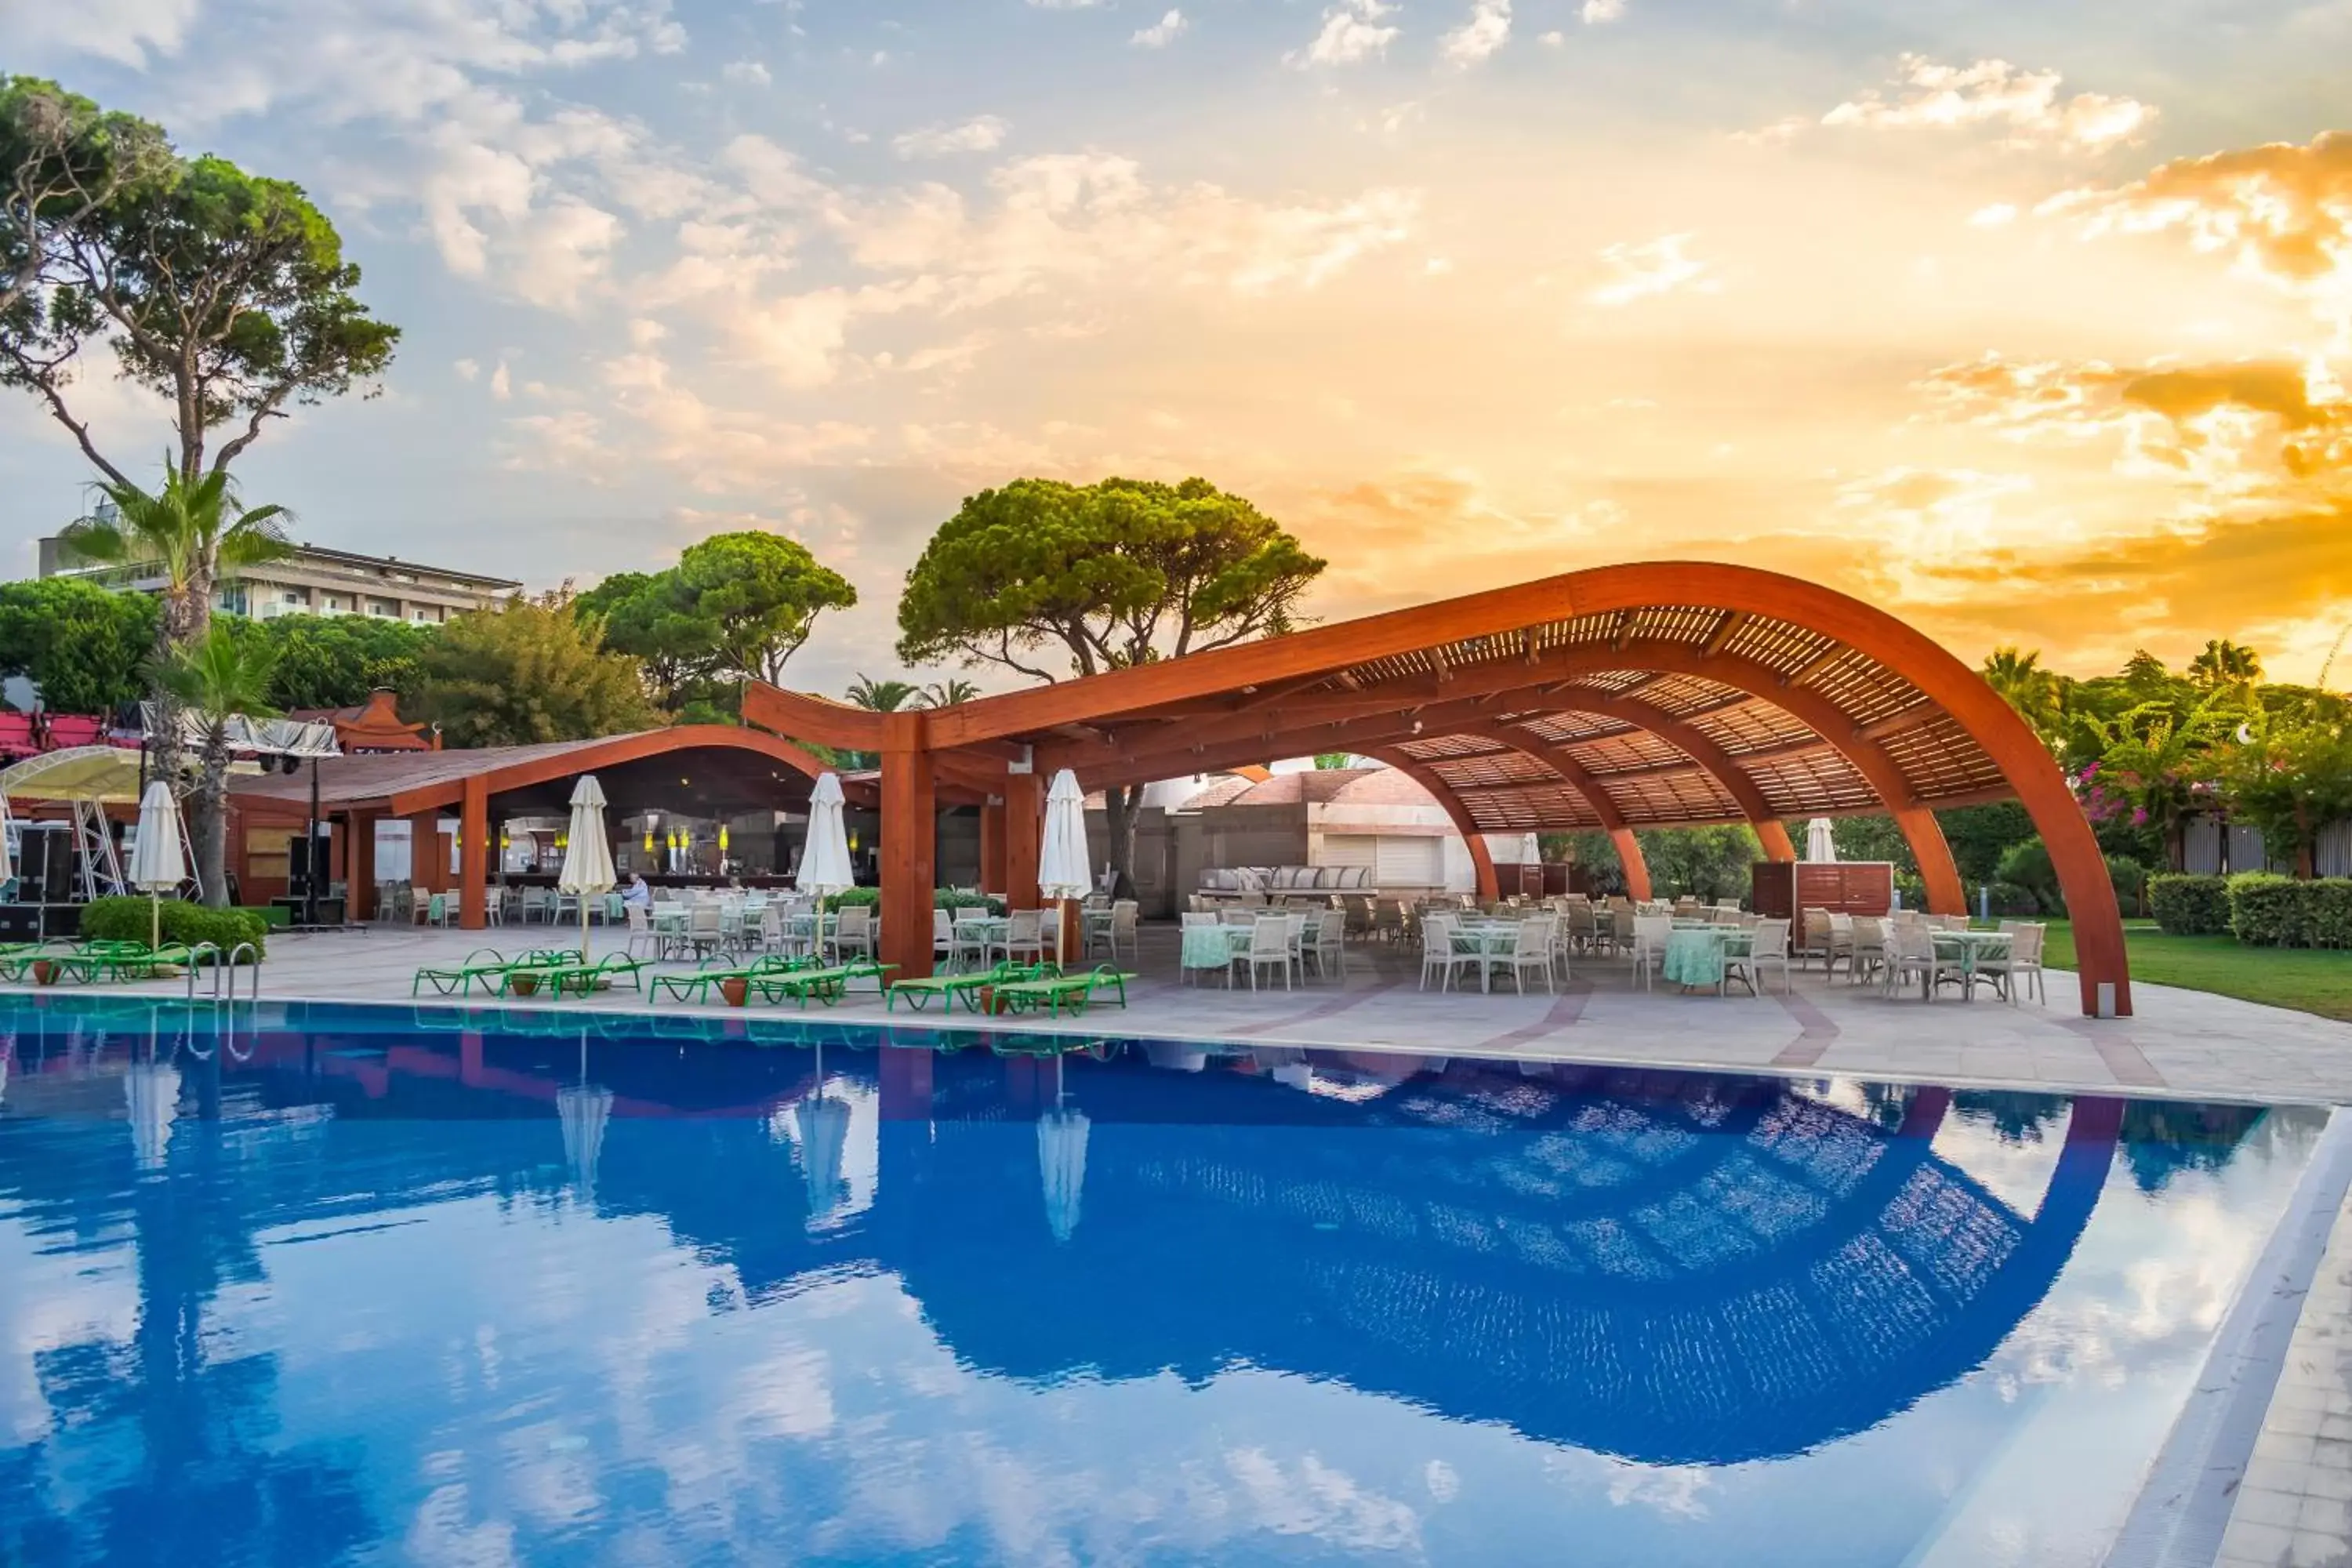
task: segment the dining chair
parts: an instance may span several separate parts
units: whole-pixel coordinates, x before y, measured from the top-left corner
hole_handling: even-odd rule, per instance
[[[1632,918],[1629,946],[1636,981],[1644,989],[1652,989],[1653,975],[1662,968],[1665,947],[1672,935],[1672,916],[1660,915],[1637,915]]]
[[[1253,992],[1258,989],[1260,970],[1268,963],[1277,966],[1283,973],[1286,990],[1291,989],[1296,936],[1293,917],[1267,913],[1257,919],[1252,927],[1251,941],[1243,956],[1248,966]]]

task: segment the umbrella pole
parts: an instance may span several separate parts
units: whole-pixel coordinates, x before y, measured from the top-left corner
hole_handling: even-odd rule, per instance
[[[160,892],[151,889],[151,952],[160,947]]]
[[[589,917],[588,894],[584,892],[580,895],[581,939],[581,955],[583,965],[589,962]]]

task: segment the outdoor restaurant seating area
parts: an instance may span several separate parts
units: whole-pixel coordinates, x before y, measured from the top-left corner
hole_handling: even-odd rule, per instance
[[[1346,976],[1351,947],[1417,948],[1420,990],[1541,988],[1554,994],[1580,970],[1599,970],[1638,989],[1762,993],[1770,985],[1788,993],[1798,970],[1818,966],[1824,978],[1933,1001],[1951,987],[1961,999],[1972,999],[1980,984],[2013,1004],[2021,990],[2042,1001],[2042,925],[2006,921],[1996,930],[1974,930],[1968,920],[1902,910],[1879,918],[1814,909],[1803,910],[1801,925],[1746,911],[1736,901],[1643,900],[1570,896],[1480,902],[1465,896],[1412,900],[1335,897],[1231,902],[1198,898],[1181,919],[1180,978],[1194,984],[1221,972],[1227,984],[1290,986]]]

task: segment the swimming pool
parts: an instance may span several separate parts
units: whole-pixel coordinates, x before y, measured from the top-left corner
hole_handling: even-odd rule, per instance
[[[47,997],[0,999],[0,1554],[14,1563],[1553,1561],[1788,1565],[2097,1562],[2325,1127],[2326,1113],[1330,1052],[1034,1039],[934,1052],[919,1031],[571,1014],[275,1005],[224,1040],[205,1010]]]

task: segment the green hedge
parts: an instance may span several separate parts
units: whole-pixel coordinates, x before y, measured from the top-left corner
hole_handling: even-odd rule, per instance
[[[984,907],[992,914],[1004,914],[1006,907],[1004,900],[995,896],[979,896],[935,889],[934,907],[952,910],[959,909]],[[834,910],[853,907],[878,908],[881,900],[880,889],[874,888],[855,888],[829,896],[824,900],[824,908]]]
[[[191,946],[208,941],[226,952],[240,942],[248,942],[266,955],[267,922],[254,911],[234,909],[215,909],[175,900],[164,900],[158,908],[142,897],[112,897],[95,900],[83,908],[80,931],[85,939],[147,942],[153,931],[159,916],[163,942]]]
[[[1996,916],[2030,916],[2042,912],[2040,901],[2032,890],[2012,883],[1994,881],[1988,888],[1990,912]]]
[[[2308,906],[2306,940],[2314,946],[2332,948],[2352,947],[2352,879],[2332,878],[2305,883]]]
[[[2169,935],[2206,935],[2225,933],[2231,930],[2231,915],[2227,879],[2219,875],[2167,874],[2150,878],[2147,886],[2152,913],[2161,930]]]
[[[2231,932],[2242,944],[2269,946],[2301,946],[2306,944],[2310,902],[2305,890],[2310,885],[2285,876],[2264,872],[2248,872],[2231,877],[2228,880]]]

